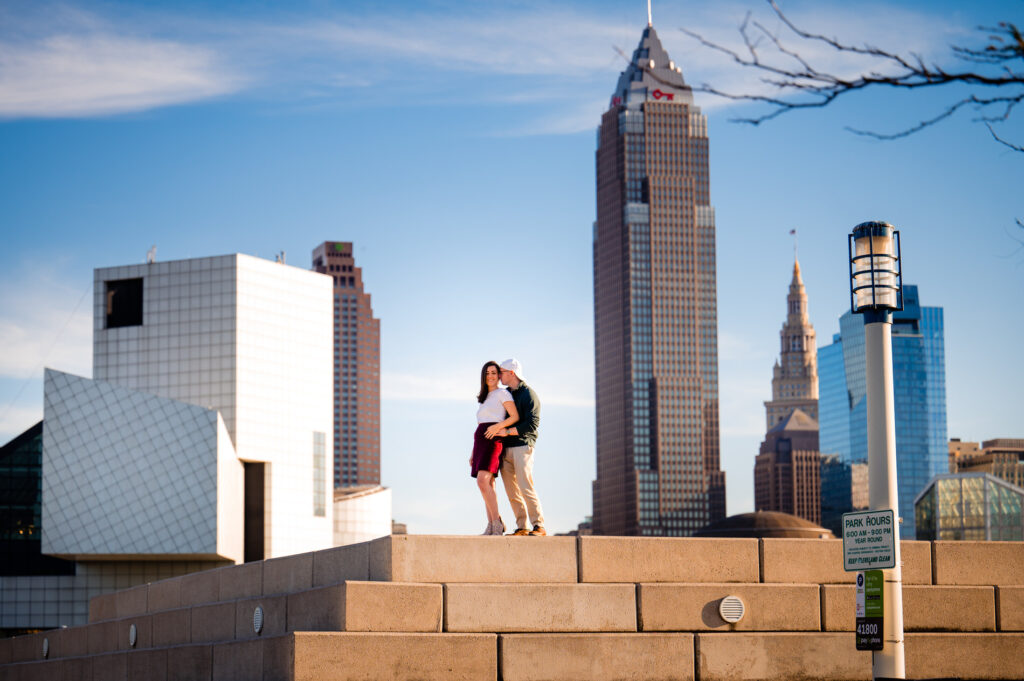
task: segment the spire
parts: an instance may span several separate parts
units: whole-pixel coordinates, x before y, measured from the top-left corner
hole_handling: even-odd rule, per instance
[[[652,21],[652,17],[651,0],[647,0],[648,25],[648,27],[653,27]]]
[[[643,32],[639,45],[634,51],[627,66],[621,74],[610,102],[612,107],[623,105],[637,106],[644,101],[693,105],[692,89],[685,82],[681,70],[669,56],[651,23],[649,14],[649,23]]]
[[[807,313],[807,296],[802,277],[798,259],[794,259],[793,274],[789,289],[789,293],[787,299],[788,312],[790,316],[796,315],[796,319],[806,319]]]

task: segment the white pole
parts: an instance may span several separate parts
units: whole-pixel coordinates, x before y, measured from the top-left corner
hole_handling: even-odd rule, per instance
[[[865,324],[865,336],[867,432],[869,483],[869,501],[871,510],[892,510],[895,517],[899,517],[897,487],[891,322],[873,321]],[[872,671],[874,679],[906,679],[905,669],[900,536],[898,521],[895,527],[895,568],[883,570],[884,579],[883,596],[883,649],[872,653]]]

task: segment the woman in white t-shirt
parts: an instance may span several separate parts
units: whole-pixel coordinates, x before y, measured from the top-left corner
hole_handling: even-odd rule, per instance
[[[509,391],[498,386],[500,370],[499,365],[493,361],[489,361],[482,367],[480,392],[477,397],[480,404],[477,414],[478,426],[474,435],[473,453],[470,458],[471,474],[475,478],[484,500],[487,515],[488,525],[483,535],[491,535],[500,536],[504,534],[505,528],[498,509],[497,498],[494,488],[503,446],[502,439],[498,437],[491,439],[485,438],[485,431],[492,425],[496,424],[500,427],[507,427],[516,423],[519,418],[513,399]]]

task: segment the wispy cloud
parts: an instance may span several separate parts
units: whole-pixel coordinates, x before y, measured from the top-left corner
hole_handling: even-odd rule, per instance
[[[215,14],[217,10],[133,10],[115,19],[111,5],[107,16],[62,6],[55,21],[35,21],[30,30],[0,29],[0,117],[58,117],[106,115],[199,101],[257,87],[271,98],[323,100],[377,84],[393,106],[395,87],[401,88],[408,101],[450,101],[452,91],[478,102],[502,102],[524,108],[523,124],[509,134],[566,134],[592,129],[624,62],[615,49],[630,53],[638,38],[640,23],[624,24],[621,15],[590,6],[524,2],[513,5],[470,4],[433,9],[399,9],[387,3],[362,14],[323,6],[298,12],[281,10],[251,18]],[[682,25],[720,43],[740,48],[737,27],[750,7],[772,28],[778,25],[761,3],[733,2],[658,14],[656,24],[663,42],[692,84],[707,82],[723,90],[753,93],[765,91],[756,73],[733,65],[728,58],[700,46],[674,27]],[[886,6],[887,21],[879,25],[864,8],[817,4],[792,10],[794,19],[812,29],[842,27],[842,38],[854,41],[869,36],[873,42],[932,56],[944,50],[952,31],[946,18]],[[864,64],[808,44],[801,53],[840,75],[862,69]],[[707,110],[731,104],[727,101],[703,96],[697,101]],[[8,25],[20,19],[9,12],[0,16]]]
[[[0,38],[0,117],[83,117],[133,112],[205,99],[237,91],[243,84],[242,77],[231,71],[213,49],[177,41],[136,36],[77,13],[80,21],[60,22],[60,33]]]

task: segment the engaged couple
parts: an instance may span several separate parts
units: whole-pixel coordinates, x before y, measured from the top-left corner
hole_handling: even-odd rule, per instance
[[[520,362],[512,357],[499,364],[491,360],[482,367],[477,418],[478,425],[474,437],[473,453],[470,458],[471,474],[476,480],[484,501],[488,523],[483,535],[503,536],[506,529],[500,516],[495,488],[495,476],[500,472],[507,496],[516,519],[516,529],[511,535],[546,536],[540,500],[535,490],[532,475],[534,447],[538,434],[540,403],[535,391],[526,384]]]

